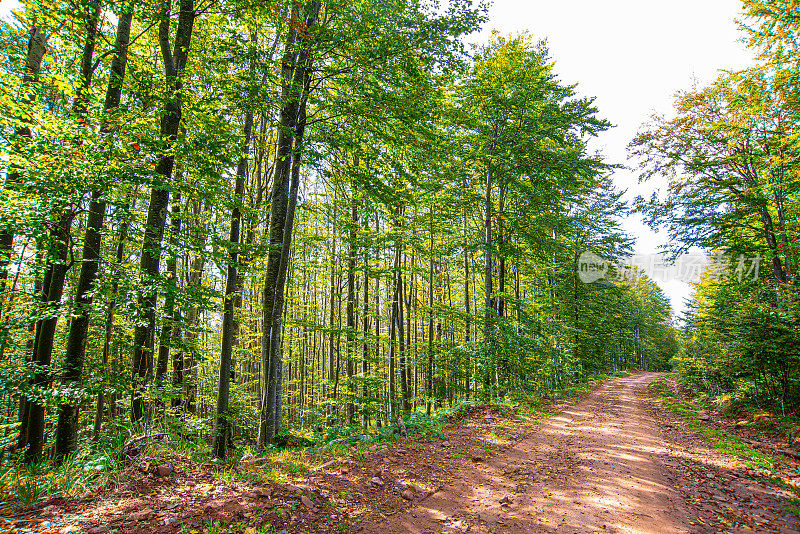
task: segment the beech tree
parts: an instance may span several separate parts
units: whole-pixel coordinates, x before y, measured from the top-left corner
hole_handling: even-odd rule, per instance
[[[77,11],[24,9],[19,24],[4,28],[15,51],[4,63],[2,151],[5,177],[0,208],[2,279],[0,286],[0,400],[10,407],[2,419],[2,444],[29,460],[67,458],[160,428],[221,459],[238,453],[238,446],[278,447],[302,432],[322,441],[346,432],[385,432],[466,400],[551,392],[596,373],[633,368],[663,369],[675,348],[667,303],[652,284],[607,280],[585,285],[577,276],[577,258],[587,249],[613,262],[628,253],[627,241],[614,216],[627,210],[608,179],[612,168],[586,148],[588,140],[608,128],[590,100],[557,79],[547,50],[530,36],[494,37],[473,55],[463,40],[485,20],[485,10],[460,0],[437,7],[407,1],[204,3],[182,0],[176,4],[131,2],[113,6],[88,1]]]

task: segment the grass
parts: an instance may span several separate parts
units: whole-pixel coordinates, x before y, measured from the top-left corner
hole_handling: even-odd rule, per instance
[[[9,508],[30,507],[40,500],[59,495],[66,497],[80,497],[102,485],[106,484],[107,480],[104,473],[99,473],[93,464],[89,464],[90,469],[86,469],[87,462],[83,459],[72,455],[63,460],[59,465],[52,462],[43,462],[27,465],[20,463],[4,468],[0,474],[0,506],[4,509]]]
[[[127,464],[121,463],[118,454],[126,440],[135,435],[167,433],[168,437],[162,441],[141,441],[140,458],[145,458],[152,464],[172,464],[187,471],[194,469],[197,463],[214,463],[216,476],[225,481],[263,483],[270,481],[294,479],[306,476],[321,465],[335,458],[350,455],[357,461],[365,460],[365,452],[372,447],[384,447],[402,441],[409,447],[422,448],[429,442],[444,438],[444,428],[460,426],[463,418],[478,407],[487,406],[479,401],[464,401],[439,410],[430,416],[421,411],[410,414],[405,420],[408,439],[388,428],[365,430],[361,427],[332,426],[319,433],[308,433],[298,436],[303,443],[314,443],[311,447],[280,448],[272,447],[259,451],[251,451],[248,447],[233,450],[230,458],[221,462],[213,459],[209,445],[202,436],[208,435],[207,422],[199,419],[186,421],[167,419],[148,428],[133,428],[122,424],[113,426],[94,449],[87,447],[58,465],[50,461],[28,467],[19,462],[0,467],[0,513],[30,506],[42,500],[55,496],[78,498],[107,488],[123,476]],[[507,394],[506,400],[487,405],[513,421],[497,423],[490,437],[495,440],[514,430],[514,422],[535,423],[552,414],[546,410],[546,403],[562,398],[578,397],[593,389],[607,376],[600,376],[578,384],[571,384],[559,391],[535,392],[520,390]],[[248,452],[264,460],[252,465],[240,464],[241,457]],[[492,443],[482,443],[486,455],[493,453]],[[332,440],[346,437],[347,443],[329,445]],[[453,451],[452,458],[465,458],[463,451]],[[360,436],[369,435],[369,440],[361,441]]]
[[[746,466],[754,470],[759,471],[772,480],[783,482],[780,478],[781,472],[780,464],[786,461],[785,457],[781,455],[762,452],[745,443],[738,437],[722,430],[711,427],[699,419],[699,409],[689,401],[676,394],[671,388],[669,382],[674,375],[664,375],[656,380],[649,386],[650,390],[659,396],[658,400],[673,412],[684,418],[692,429],[699,433],[717,449],[727,454],[741,458]]]
[[[786,460],[784,456],[777,454],[764,453],[745,443],[738,437],[719,429],[713,428],[701,421],[698,416],[698,408],[672,391],[668,383],[673,375],[665,375],[650,384],[650,390],[659,396],[659,401],[672,411],[687,420],[690,427],[701,435],[717,449],[726,454],[740,458],[743,464],[761,475],[766,480],[791,491],[800,497],[800,488],[787,484],[781,477],[783,470],[781,466]],[[795,505],[786,509],[791,513],[800,517],[800,498],[791,498],[791,503]]]

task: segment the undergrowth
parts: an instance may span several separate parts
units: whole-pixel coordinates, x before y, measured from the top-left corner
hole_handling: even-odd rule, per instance
[[[673,391],[669,382],[674,375],[664,375],[650,384],[649,390],[658,396],[658,400],[673,412],[684,418],[692,429],[699,433],[717,449],[725,453],[742,459],[744,465],[779,483],[783,483],[781,476],[783,472],[781,465],[787,461],[786,457],[779,454],[766,453],[756,449],[743,441],[737,436],[705,424],[699,417],[699,412],[705,411]]]
[[[214,464],[216,476],[221,480],[254,483],[302,478],[329,460],[348,454],[356,461],[363,461],[367,450],[387,447],[399,442],[409,442],[409,446],[421,446],[434,440],[444,439],[444,427],[459,425],[463,419],[478,410],[489,409],[510,419],[534,424],[548,415],[547,404],[561,398],[579,397],[594,388],[608,376],[599,376],[577,384],[572,384],[549,394],[521,391],[508,392],[502,401],[496,401],[488,404],[470,400],[443,407],[430,415],[420,410],[403,416],[407,435],[399,433],[397,426],[365,429],[361,426],[336,425],[316,431],[281,435],[280,445],[271,445],[261,451],[243,444],[230,449],[230,457],[223,461],[217,461],[212,457],[210,445],[202,436],[210,434],[208,423],[201,420],[183,421],[172,419],[148,428],[127,428],[121,425],[93,446],[58,463],[51,460],[27,466],[16,457],[5,466],[0,466],[0,513],[10,512],[56,496],[80,498],[103,490],[124,476],[142,476],[138,471],[124,472],[131,462],[119,456],[123,446],[132,436],[167,434],[166,440],[142,440],[133,463],[167,464],[191,470],[198,464]],[[493,444],[483,443],[486,454],[491,454]],[[504,431],[503,423],[497,425],[496,431]]]

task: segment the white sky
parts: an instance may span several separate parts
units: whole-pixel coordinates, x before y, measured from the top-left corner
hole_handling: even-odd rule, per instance
[[[737,0],[672,0],[668,2],[636,0],[570,0],[566,1],[516,0],[494,0],[488,24],[482,34],[486,39],[493,28],[505,33],[528,31],[537,39],[546,39],[559,76],[567,83],[577,83],[580,95],[597,97],[596,104],[602,116],[616,126],[603,135],[593,147],[602,151],[611,162],[626,164],[626,146],[644,121],[654,112],[669,114],[675,91],[690,88],[695,79],[701,84],[711,82],[721,69],[739,68],[750,63],[752,55],[739,41],[740,35],[734,20],[740,15],[741,3]],[[666,235],[653,232],[642,224],[638,216],[622,222],[625,228],[636,239],[635,252],[641,254],[654,253],[666,240]],[[674,311],[679,314],[685,309],[685,299],[691,295],[691,285],[677,281],[668,282],[658,281],[672,301]],[[639,194],[649,196],[653,186],[639,186],[634,172],[621,169],[613,175],[617,187],[628,189],[630,199]],[[20,6],[16,0],[0,0],[0,18],[8,17],[9,10]]]
[[[15,9],[19,7],[19,2],[16,0],[0,0],[0,18],[5,18],[8,16],[11,9]]]
[[[626,147],[641,125],[655,112],[670,114],[675,91],[691,88],[694,79],[701,85],[715,80],[721,69],[733,69],[747,66],[754,55],[739,42],[741,35],[734,20],[740,16],[741,4],[738,0],[672,0],[668,2],[637,0],[579,0],[557,1],[525,0],[494,0],[485,36],[493,29],[506,33],[528,31],[537,39],[546,39],[559,76],[566,83],[577,83],[579,95],[597,97],[596,103],[601,115],[616,127],[602,135],[594,146],[605,154],[610,162],[626,164]],[[636,239],[635,252],[639,254],[653,253],[667,241],[666,234],[649,231],[638,216],[624,221],[623,226]],[[679,314],[685,310],[685,299],[691,295],[691,285],[677,281],[665,282],[656,280],[670,298],[675,312]],[[635,171],[621,170],[613,178],[620,189],[628,189],[631,200],[638,194],[648,197],[653,188],[649,184],[639,185]]]

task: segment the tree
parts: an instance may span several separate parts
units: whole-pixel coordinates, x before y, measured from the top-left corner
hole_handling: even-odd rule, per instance
[[[188,58],[196,13],[193,0],[181,0],[179,15],[174,41],[174,50],[170,43],[170,19],[171,7],[168,1],[160,14],[159,29],[159,43],[167,86],[167,93],[160,122],[159,138],[163,144],[162,153],[155,168],[157,181],[151,189],[140,262],[141,281],[143,289],[139,299],[139,307],[144,319],[137,325],[134,336],[134,350],[132,364],[132,374],[138,385],[134,390],[131,407],[131,417],[136,422],[144,416],[144,405],[141,389],[143,383],[152,372],[152,356],[154,340],[157,287],[155,282],[160,270],[159,262],[170,192],[168,185],[172,176],[175,160],[173,146],[177,137],[182,115],[182,100],[183,78]]]

